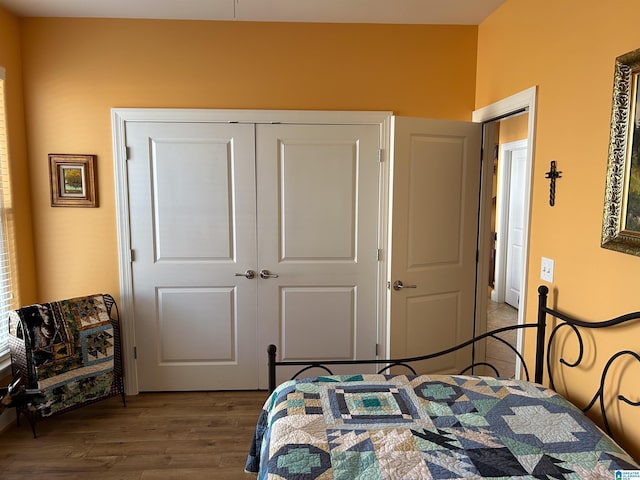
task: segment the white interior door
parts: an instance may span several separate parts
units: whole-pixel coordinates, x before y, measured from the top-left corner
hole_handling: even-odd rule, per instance
[[[505,213],[501,218],[506,221],[500,226],[499,231],[507,234],[501,247],[506,246],[504,262],[505,267],[504,282],[504,296],[505,302],[514,307],[519,308],[523,270],[524,229],[525,225],[525,171],[527,156],[527,140],[517,141],[502,145],[501,173],[504,196],[501,200],[502,208],[506,208]]]
[[[259,280],[258,298],[260,325],[259,343],[261,356],[270,342],[278,345],[280,360],[302,360],[375,358],[377,336],[378,240],[378,190],[380,131],[379,125],[258,125],[256,134],[258,190],[258,261],[260,270],[267,270],[276,277]],[[262,369],[261,386],[266,386],[266,368]],[[279,381],[285,379],[290,372],[282,372]]]
[[[126,125],[126,135],[129,152],[128,166],[131,244],[135,259],[132,264],[136,350],[139,390],[198,390],[256,388],[257,383],[257,351],[256,297],[257,281],[235,275],[256,267],[254,125],[202,123],[131,123]]]
[[[379,165],[380,125],[267,125],[175,122],[133,122],[127,125],[128,165],[131,243],[135,258],[132,267],[138,386],[140,391],[243,389],[266,387],[266,349],[269,342],[278,345],[281,359],[351,359],[375,356],[377,335]],[[240,275],[248,270],[257,272],[253,279]]]
[[[473,337],[480,168],[481,125],[475,123],[396,117],[392,120],[393,140],[393,194],[391,284],[401,280],[405,288],[397,290],[391,285],[390,353],[392,357],[415,356],[444,349]],[[470,365],[470,350],[434,360],[422,366],[424,372],[456,372]]]

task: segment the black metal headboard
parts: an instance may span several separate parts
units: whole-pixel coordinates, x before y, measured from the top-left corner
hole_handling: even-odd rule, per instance
[[[537,348],[535,360],[534,382],[542,383],[544,362],[545,316],[538,316],[538,323],[527,323],[499,328],[474,337],[464,342],[440,351],[419,356],[391,359],[339,360],[315,361],[277,361],[277,347],[272,344],[267,347],[268,361],[269,393],[276,388],[276,367],[296,366],[301,368],[292,376],[292,380],[311,369],[320,369],[331,375],[333,374],[331,367],[339,365],[378,365],[378,373],[383,373],[393,367],[405,367],[413,374],[417,374],[411,364],[417,362],[427,360],[446,355],[476,344],[487,339],[492,339],[508,347],[520,360],[525,379],[530,381],[530,370],[524,358],[515,346],[500,336],[502,333],[525,329],[537,329]],[[458,373],[463,374],[474,371],[476,367],[485,366],[492,370],[499,377],[498,369],[490,363],[486,362],[474,362]]]
[[[330,367],[338,365],[379,365],[378,373],[383,373],[393,367],[401,366],[407,368],[412,374],[416,373],[411,364],[420,361],[427,360],[448,354],[490,338],[508,346],[520,360],[525,379],[530,380],[529,369],[525,360],[516,347],[500,337],[500,333],[523,329],[536,329],[536,345],[534,381],[542,384],[545,362],[551,389],[555,390],[554,375],[551,363],[553,347],[559,330],[569,328],[576,337],[579,347],[576,361],[570,362],[561,357],[557,360],[563,367],[574,368],[580,365],[584,357],[584,342],[580,329],[595,329],[618,326],[636,320],[640,321],[640,312],[634,312],[608,320],[597,322],[588,322],[580,320],[547,306],[549,289],[545,285],[538,287],[538,309],[537,322],[520,324],[493,330],[450,348],[421,356],[392,359],[310,361],[277,361],[277,349],[275,345],[268,345],[269,393],[276,388],[276,367],[297,366],[301,368],[292,376],[293,380],[310,369],[317,368],[333,375]],[[611,433],[605,409],[604,392],[606,378],[613,363],[621,357],[632,357],[640,362],[640,353],[625,349],[613,354],[602,371],[599,388],[583,411],[588,412],[596,403],[600,403],[600,409],[606,433]],[[484,362],[474,362],[459,373],[464,374],[479,366],[487,366],[499,375],[497,369],[491,364]],[[640,406],[640,401],[633,401],[622,395],[618,395],[619,400],[634,406]],[[547,322],[550,317],[555,319],[553,327],[547,339],[546,333]]]
[[[585,351],[583,333],[590,330],[614,327],[634,321],[640,321],[640,311],[630,313],[606,320],[594,322],[588,322],[576,319],[560,311],[551,308],[547,306],[548,287],[541,285],[538,289],[539,298],[538,315],[539,323],[546,323],[547,316],[555,318],[556,323],[551,330],[549,337],[542,347],[545,351],[546,365],[550,388],[556,390],[552,365],[552,358],[553,348],[558,332],[568,328],[575,337],[578,344],[577,358],[571,362],[567,361],[562,355],[557,359],[558,363],[567,368],[576,368],[581,365],[585,357]],[[623,349],[611,355],[607,361],[600,375],[599,387],[587,405],[581,410],[586,413],[594,407],[596,403],[600,403],[600,412],[604,427],[609,435],[611,432],[605,406],[605,388],[607,377],[613,364],[620,359],[625,357],[634,359],[640,363],[640,353],[631,350]],[[629,405],[640,406],[640,401],[634,401],[618,392],[617,399]],[[542,346],[538,343],[538,352]]]

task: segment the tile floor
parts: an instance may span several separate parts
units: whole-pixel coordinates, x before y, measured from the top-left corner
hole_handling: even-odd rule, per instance
[[[501,377],[513,377],[515,370],[515,355],[510,349],[499,342],[489,340],[487,343],[487,361],[496,367]],[[510,325],[515,325],[517,321],[518,310],[511,306],[505,303],[497,303],[489,300],[487,310],[487,330],[491,330]],[[513,331],[502,334],[502,338],[515,346],[517,334]]]

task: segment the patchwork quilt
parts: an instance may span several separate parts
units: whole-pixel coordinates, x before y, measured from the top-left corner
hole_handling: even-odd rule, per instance
[[[317,377],[286,382],[279,386],[267,400],[260,415],[245,471],[257,473],[259,479],[323,480],[434,479],[442,480],[462,478],[613,479],[617,470],[636,470],[640,466],[578,409],[553,391],[537,384],[518,380],[472,376],[424,375],[371,375]]]
[[[80,403],[109,395],[114,379],[114,332],[102,294],[34,305],[9,312],[9,334],[24,343],[29,371],[27,388],[41,390],[41,396],[38,400],[37,410],[44,417]]]

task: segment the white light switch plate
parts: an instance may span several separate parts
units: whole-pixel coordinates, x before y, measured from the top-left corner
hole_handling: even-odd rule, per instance
[[[540,276],[542,280],[553,284],[554,270],[554,260],[545,257],[541,257],[541,274]]]

